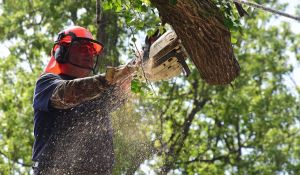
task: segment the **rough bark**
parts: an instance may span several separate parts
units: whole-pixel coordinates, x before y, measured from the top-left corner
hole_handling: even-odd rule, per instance
[[[224,24],[224,18],[216,6],[209,0],[177,0],[176,5],[172,5],[166,0],[151,0],[151,3],[158,9],[162,22],[170,24],[173,28],[182,42],[194,64],[195,64],[200,73],[201,77],[209,84],[216,85],[228,84],[232,81],[239,75],[240,67],[234,55],[231,40],[231,36],[229,30]]]

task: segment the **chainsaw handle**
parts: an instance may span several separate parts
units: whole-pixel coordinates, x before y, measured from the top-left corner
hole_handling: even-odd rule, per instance
[[[188,77],[189,76],[191,72],[184,58],[181,54],[178,54],[178,61],[182,66],[186,77]]]
[[[183,53],[177,53],[174,49],[173,51],[164,56],[164,57],[171,58],[169,57],[173,57],[177,58],[178,61],[182,67],[186,77],[188,77],[189,76],[191,72],[187,64],[183,55],[181,54]]]

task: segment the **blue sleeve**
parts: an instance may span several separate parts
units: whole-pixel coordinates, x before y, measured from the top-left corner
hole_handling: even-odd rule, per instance
[[[42,76],[37,80],[35,90],[34,92],[33,107],[35,110],[46,111],[46,113],[49,109],[49,102],[53,92],[56,87],[61,83],[63,83],[63,81],[58,75],[50,74],[46,74]]]

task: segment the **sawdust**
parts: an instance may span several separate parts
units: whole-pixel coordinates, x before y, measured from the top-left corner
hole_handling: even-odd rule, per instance
[[[42,169],[42,174],[101,174],[101,175],[112,174],[112,169],[114,164],[113,137],[113,132],[111,124],[111,119],[109,114],[123,104],[128,96],[126,93],[119,93],[119,89],[114,87],[109,89],[98,98],[80,105],[72,109],[59,111],[57,115],[58,116],[55,125],[55,131],[50,140],[51,141],[41,159],[41,164],[38,166]]]

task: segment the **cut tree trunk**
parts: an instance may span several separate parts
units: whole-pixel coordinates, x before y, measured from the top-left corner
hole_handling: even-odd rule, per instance
[[[219,85],[228,84],[234,80],[239,75],[240,67],[234,55],[231,40],[231,35],[229,29],[224,24],[224,17],[214,3],[209,0],[177,0],[176,5],[170,4],[168,0],[151,0],[151,3],[158,9],[162,22],[170,24],[178,35],[193,62],[199,71],[202,79],[203,79],[208,83],[214,85]]]

